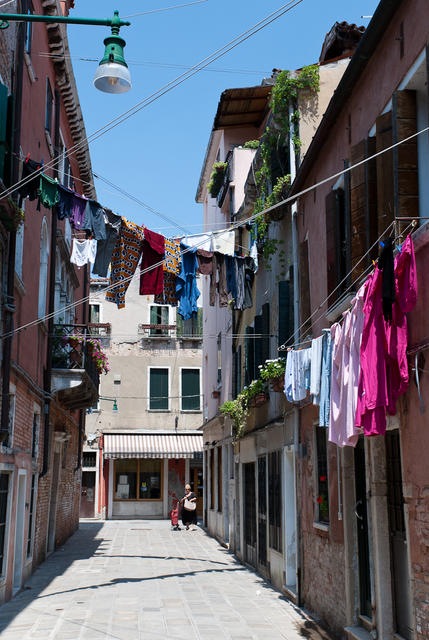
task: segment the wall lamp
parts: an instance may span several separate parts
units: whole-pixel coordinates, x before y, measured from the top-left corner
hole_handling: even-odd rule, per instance
[[[126,92],[131,89],[131,76],[124,57],[125,40],[119,36],[120,27],[131,25],[129,21],[120,20],[118,11],[114,11],[114,17],[110,19],[91,19],[70,17],[27,14],[18,14],[0,13],[0,30],[8,27],[10,21],[27,22],[41,22],[55,24],[59,23],[104,26],[111,26],[111,36],[104,39],[105,51],[94,76],[94,84],[97,89],[103,92],[117,94]]]
[[[119,410],[116,398],[105,397],[103,396],[99,396],[99,400],[109,401],[113,402],[112,412],[116,414],[119,413]]]

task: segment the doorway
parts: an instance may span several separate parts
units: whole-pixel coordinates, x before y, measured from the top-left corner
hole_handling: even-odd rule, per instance
[[[25,511],[26,495],[26,472],[19,472],[18,478],[17,497],[16,523],[15,536],[14,560],[13,579],[13,591],[16,592],[22,587],[22,581],[24,554]]]
[[[55,446],[51,486],[48,529],[47,552],[49,553],[55,550],[56,517],[57,507],[58,491],[60,471],[60,462],[61,456],[60,447],[60,443],[56,442]]]
[[[297,572],[296,561],[296,502],[295,477],[294,452],[291,450],[286,450],[284,458],[284,475],[285,535],[285,572],[286,586],[291,590],[296,592],[296,576]]]
[[[194,492],[197,497],[197,513],[202,515],[204,507],[204,498],[203,469],[201,466],[190,467],[190,479],[191,491]]]
[[[256,567],[256,541],[257,537],[256,518],[255,471],[255,462],[243,464],[243,472],[244,512],[244,560]]]
[[[386,461],[387,483],[387,494],[392,576],[392,589],[395,631],[407,640],[412,640],[410,601],[410,581],[407,548],[407,541],[404,508],[404,500],[402,484],[400,436],[398,429],[386,432]]]
[[[370,619],[372,618],[371,600],[371,578],[369,548],[369,540],[366,485],[366,467],[364,439],[360,437],[354,451],[355,475],[355,498],[356,496],[355,511],[357,532],[358,552],[359,590],[359,613],[364,616]]]
[[[267,567],[267,466],[266,457],[265,455],[258,458],[258,564],[265,568]]]
[[[80,518],[95,518],[95,493],[96,471],[83,471],[82,474],[81,490],[80,513]]]

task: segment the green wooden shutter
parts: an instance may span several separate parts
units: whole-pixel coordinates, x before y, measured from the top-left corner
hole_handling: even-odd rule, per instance
[[[160,369],[152,368],[150,371],[150,410],[168,410],[169,406],[168,391],[168,369]]]
[[[254,349],[254,368],[252,376],[252,379],[257,379],[259,371],[258,366],[263,363],[263,338],[262,336],[264,328],[262,315],[258,316],[255,316],[255,320],[254,324],[255,328]]]
[[[270,358],[270,307],[269,303],[265,303],[262,307],[262,330],[263,336],[261,340],[262,350],[262,364],[268,359]]]
[[[253,335],[255,330],[251,327],[246,327],[245,334],[246,332],[245,343],[245,385],[248,386],[253,379],[254,369],[254,343],[255,341]]]
[[[278,346],[281,346],[291,338],[293,338],[292,333],[290,329],[291,325],[291,318],[290,318],[292,310],[290,294],[290,283],[287,281],[280,281],[278,287],[278,308],[279,312],[278,319]]]
[[[0,83],[0,177],[3,181],[5,172],[5,158],[7,150],[7,139],[8,103],[8,90],[6,86]]]
[[[200,369],[182,369],[182,410],[185,411],[192,411],[190,410],[199,411],[200,409]]]

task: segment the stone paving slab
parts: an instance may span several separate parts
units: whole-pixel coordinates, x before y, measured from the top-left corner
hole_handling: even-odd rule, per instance
[[[287,600],[259,575],[236,561],[234,557],[201,529],[194,531],[172,531],[168,521],[148,520],[84,522],[68,542],[37,569],[22,591],[11,601],[0,607],[0,640],[212,640],[303,640],[331,640],[331,636],[317,627],[313,620]]]

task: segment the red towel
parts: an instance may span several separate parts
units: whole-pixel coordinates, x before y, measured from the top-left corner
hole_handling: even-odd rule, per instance
[[[142,255],[140,285],[140,295],[144,295],[159,294],[163,292],[163,268],[162,264],[165,254],[165,238],[161,235],[149,230],[145,227],[144,232],[144,238],[142,242]],[[154,264],[161,263],[159,266],[152,268]]]

